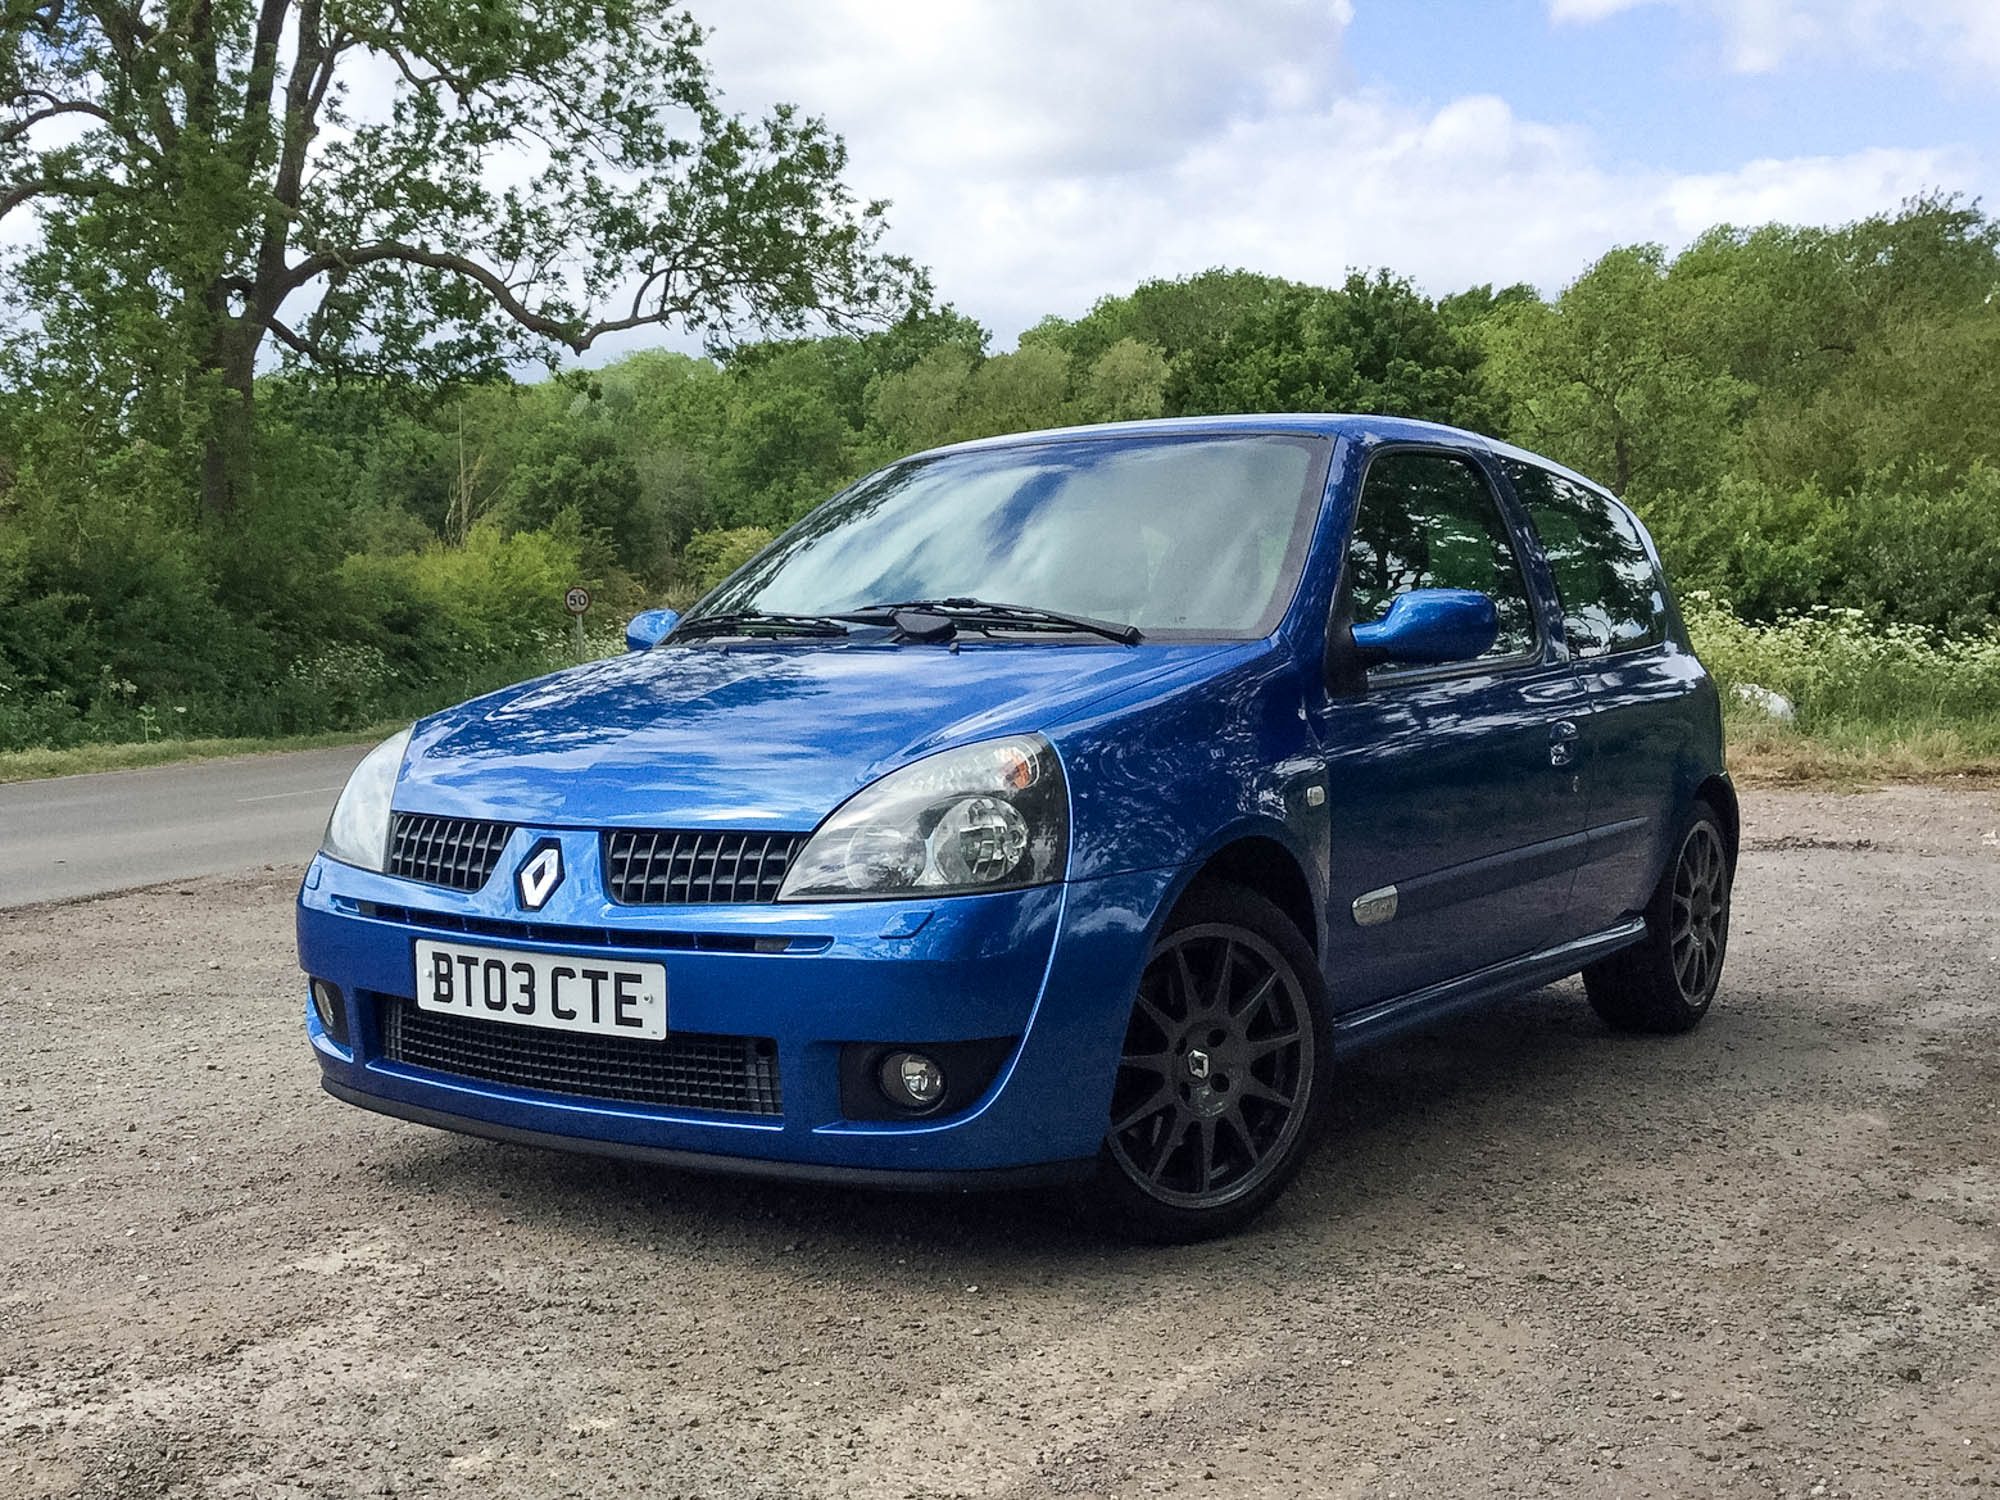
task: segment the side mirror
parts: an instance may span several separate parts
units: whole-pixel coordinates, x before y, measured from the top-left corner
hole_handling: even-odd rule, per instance
[[[1490,650],[1498,634],[1498,615],[1494,600],[1482,592],[1455,589],[1412,590],[1395,598],[1381,620],[1352,627],[1352,637],[1358,652],[1367,664],[1397,663],[1432,665],[1471,660]]]
[[[681,617],[678,612],[670,609],[650,609],[637,614],[628,624],[625,637],[628,651],[642,651],[656,645],[674,629]]]

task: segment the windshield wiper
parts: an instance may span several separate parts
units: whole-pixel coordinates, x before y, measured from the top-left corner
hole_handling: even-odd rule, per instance
[[[771,613],[755,610],[738,610],[700,616],[680,622],[671,633],[670,640],[685,640],[722,634],[763,635],[788,635],[829,638],[848,635],[848,628],[838,617],[804,614]]]
[[[955,623],[981,628],[1054,628],[1095,634],[1125,645],[1137,645],[1144,637],[1135,625],[1116,623],[1034,606],[1012,604],[960,596],[871,605],[840,617],[864,623],[893,623],[897,613],[941,615]]]

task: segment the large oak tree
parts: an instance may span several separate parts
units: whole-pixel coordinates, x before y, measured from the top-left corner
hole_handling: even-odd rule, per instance
[[[703,61],[699,26],[669,0],[0,0],[0,219],[32,213],[37,233],[10,273],[35,356],[81,376],[133,422],[187,443],[208,509],[227,512],[252,483],[253,377],[272,356],[323,370],[446,379],[489,374],[526,359],[583,351],[607,335],[667,322],[715,338],[866,320],[894,313],[922,283],[909,263],[880,253],[883,204],[857,202],[844,184],[845,148],[824,122],[782,106],[754,122],[726,109]]]

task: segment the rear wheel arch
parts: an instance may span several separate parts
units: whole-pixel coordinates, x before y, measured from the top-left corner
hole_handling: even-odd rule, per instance
[[[1732,782],[1726,775],[1719,774],[1710,777],[1696,789],[1695,797],[1708,803],[1718,815],[1722,823],[1726,846],[1732,867],[1736,862],[1740,846],[1740,808]]]

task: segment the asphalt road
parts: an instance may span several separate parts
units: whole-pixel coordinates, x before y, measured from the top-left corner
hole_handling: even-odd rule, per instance
[[[202,876],[239,873],[270,866],[291,870],[303,864],[316,846],[335,796],[367,745],[246,757],[0,785],[0,908],[66,899]]]

